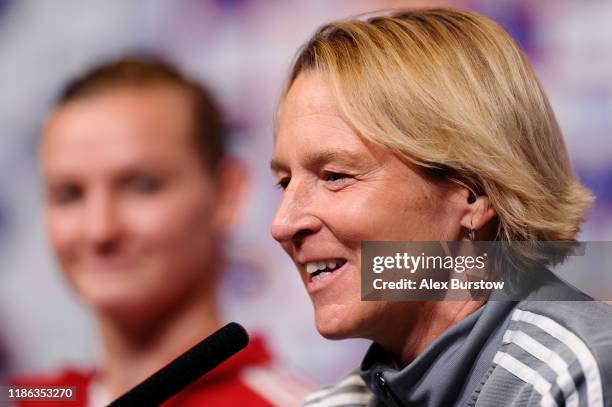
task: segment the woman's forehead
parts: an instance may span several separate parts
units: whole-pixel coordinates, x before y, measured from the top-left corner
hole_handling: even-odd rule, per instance
[[[124,163],[147,160],[157,161],[174,156],[185,158],[185,153],[195,151],[190,140],[192,123],[188,110],[174,103],[174,99],[150,98],[148,94],[132,95],[110,95],[90,100],[86,99],[72,102],[58,109],[50,118],[43,135],[41,147],[41,157],[45,167],[62,167],[80,165],[84,168],[90,167],[96,159],[109,164],[120,161]]]
[[[322,75],[316,72],[307,72],[299,75],[291,86],[283,102],[282,108],[282,112],[288,114],[339,114],[338,110],[328,83]]]

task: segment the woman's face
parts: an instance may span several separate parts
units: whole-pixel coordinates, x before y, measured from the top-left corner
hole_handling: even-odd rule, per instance
[[[322,335],[331,338],[362,337],[374,339],[378,333],[395,331],[394,323],[411,319],[406,312],[417,309],[409,303],[391,302],[361,302],[360,297],[360,243],[366,240],[456,240],[462,232],[460,222],[466,211],[466,192],[458,188],[431,183],[395,155],[366,141],[345,121],[336,106],[325,79],[317,73],[306,73],[299,76],[292,85],[283,103],[279,120],[272,166],[283,192],[282,199],[272,224],[272,234],[295,263],[314,305],[317,328]],[[308,271],[320,264],[326,264],[328,273],[313,277]]]
[[[122,317],[145,318],[158,313],[191,295],[209,295],[215,282],[216,241],[221,233],[215,220],[218,207],[216,186],[194,147],[189,100],[181,89],[169,85],[136,89],[115,89],[66,103],[53,113],[45,130],[41,150],[41,166],[47,193],[46,208],[46,224],[53,248],[69,281],[80,295],[97,310]]]

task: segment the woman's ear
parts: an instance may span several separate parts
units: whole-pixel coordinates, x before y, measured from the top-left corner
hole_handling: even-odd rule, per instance
[[[497,216],[496,212],[491,203],[488,197],[484,195],[476,196],[472,193],[469,193],[467,200],[467,209],[460,222],[462,226],[468,230],[473,229],[476,231],[483,229],[488,229],[488,226],[492,224],[492,220]]]
[[[225,157],[219,163],[215,175],[216,205],[213,218],[213,223],[216,229],[223,234],[229,233],[241,210],[248,181],[247,180],[248,176],[245,166],[239,159],[232,157]]]

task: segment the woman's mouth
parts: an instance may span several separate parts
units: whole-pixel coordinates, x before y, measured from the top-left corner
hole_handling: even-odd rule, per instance
[[[318,287],[331,277],[333,273],[342,268],[348,260],[340,258],[336,258],[334,259],[326,259],[318,261],[313,261],[305,263],[304,267],[308,276],[308,286],[312,285],[312,288]]]

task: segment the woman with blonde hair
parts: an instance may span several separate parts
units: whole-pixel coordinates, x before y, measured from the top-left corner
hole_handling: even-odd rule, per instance
[[[294,65],[278,112],[272,168],[284,193],[272,225],[272,234],[294,261],[313,303],[318,331],[329,339],[360,337],[374,341],[360,367],[336,385],[308,396],[306,406],[360,405],[477,406],[612,406],[612,314],[608,305],[600,302],[530,301],[529,295],[521,301],[363,301],[360,297],[360,268],[363,241],[527,241],[535,244],[517,247],[518,266],[537,263],[544,269],[568,255],[564,250],[549,258],[537,241],[574,241],[593,196],[574,176],[557,122],[544,93],[524,54],[504,30],[487,18],[470,12],[444,8],[399,11],[393,14],[331,23],[320,28],[301,50]]]

